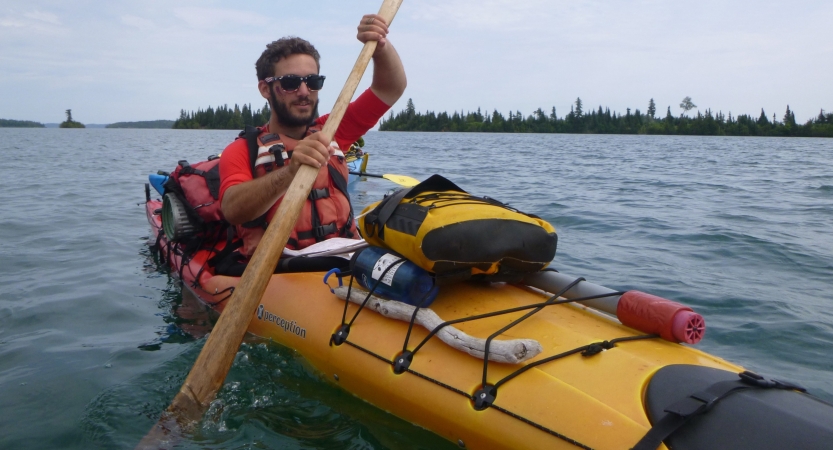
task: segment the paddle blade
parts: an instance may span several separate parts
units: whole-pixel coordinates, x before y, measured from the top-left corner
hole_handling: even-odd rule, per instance
[[[421,182],[414,178],[408,176],[392,174],[384,174],[383,178],[400,185],[406,187],[411,187],[415,186]]]

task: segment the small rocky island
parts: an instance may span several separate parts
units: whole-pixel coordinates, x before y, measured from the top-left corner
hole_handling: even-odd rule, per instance
[[[66,109],[67,120],[60,124],[60,128],[86,128],[84,124],[74,121],[71,114],[71,109]]]

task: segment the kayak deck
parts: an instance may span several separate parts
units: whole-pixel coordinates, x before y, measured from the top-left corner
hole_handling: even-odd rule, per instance
[[[394,373],[393,362],[402,353],[409,330],[408,323],[390,319],[365,308],[354,319],[345,342],[338,346],[330,341],[341,325],[346,303],[346,322],[350,322],[359,307],[336,297],[323,282],[323,273],[274,274],[247,331],[297,350],[330,381],[378,407],[469,448],[578,448],[616,449],[632,447],[651,428],[642,399],[649,380],[656,371],[671,364],[688,364],[741,372],[743,368],[683,345],[652,338],[619,342],[589,357],[575,350],[591,344],[642,336],[609,316],[573,304],[549,305],[501,335],[496,339],[526,338],[539,340],[544,352],[524,363],[516,365],[484,361],[454,349],[434,337],[416,352],[408,369],[400,374]],[[446,321],[548,301],[551,295],[531,288],[501,283],[462,283],[443,287],[430,308]],[[173,251],[169,261],[188,287],[203,301],[221,311],[239,278],[215,275],[204,269],[209,253],[201,250],[185,264]],[[526,310],[458,324],[454,326],[474,337],[485,338],[530,311]],[[482,386],[485,369],[487,385],[499,385],[492,405],[477,411],[473,397]],[[406,347],[412,351],[429,333],[424,328],[413,327]],[[148,202],[148,219],[156,230],[161,225],[152,202]],[[548,358],[556,358],[540,365],[534,363]],[[516,375],[524,366],[532,367]]]

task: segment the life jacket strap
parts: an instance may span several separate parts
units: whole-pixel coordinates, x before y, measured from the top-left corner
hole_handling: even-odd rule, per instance
[[[331,165],[328,165],[328,172],[336,188],[344,195],[348,202],[349,213],[344,225],[339,231],[339,235],[348,238],[353,238],[354,236],[351,230],[354,219],[353,210],[349,192],[348,191],[348,182],[336,168]]]
[[[261,131],[260,128],[247,125],[244,130],[239,134],[246,139],[249,152],[250,169],[253,177],[256,175],[255,169],[259,146],[258,145],[258,137]]]

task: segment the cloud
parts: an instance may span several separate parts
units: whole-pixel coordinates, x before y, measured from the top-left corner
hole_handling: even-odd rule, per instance
[[[529,0],[525,1],[511,0],[454,0],[439,2],[421,0],[413,2],[411,9],[413,19],[434,22],[452,23],[459,27],[470,28],[489,28],[514,27],[522,24],[531,18],[531,13],[547,11],[559,2],[543,0]]]
[[[187,23],[190,27],[197,29],[209,29],[213,30],[219,27],[227,27],[236,25],[251,26],[263,26],[269,24],[270,19],[261,14],[253,12],[235,10],[231,9],[196,7],[182,7],[173,9],[174,15],[178,18]]]
[[[26,24],[25,22],[17,20],[4,18],[0,18],[0,27],[17,28],[21,28],[25,26]]]
[[[136,28],[143,31],[149,30],[155,28],[155,25],[153,21],[140,17],[132,15],[125,15],[121,17],[121,22],[126,25]]]
[[[37,10],[30,12],[24,14],[24,17],[37,21],[57,25],[61,25],[61,24],[56,15],[51,13],[45,13]]]

